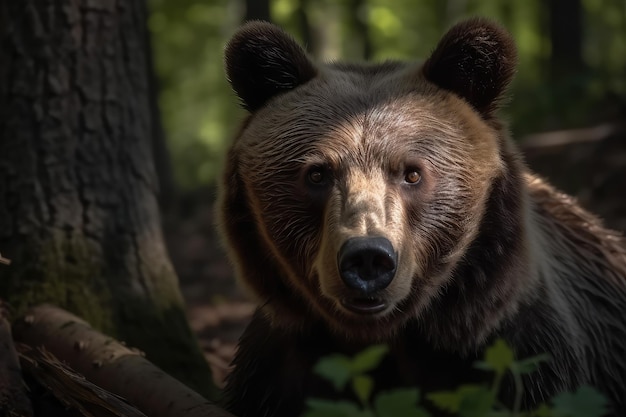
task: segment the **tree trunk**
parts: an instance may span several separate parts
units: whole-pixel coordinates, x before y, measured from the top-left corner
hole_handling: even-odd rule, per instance
[[[349,24],[355,40],[356,44],[355,46],[360,52],[359,60],[369,60],[372,55],[372,47],[368,25],[364,18],[365,11],[364,8],[367,7],[367,3],[363,0],[349,0],[347,7],[348,15],[350,18]]]
[[[146,64],[148,88],[148,101],[150,106],[151,128],[151,133],[155,167],[158,180],[158,199],[161,212],[167,214],[171,212],[173,207],[175,207],[178,200],[178,191],[175,182],[171,162],[169,148],[167,144],[165,130],[163,127],[158,100],[160,90],[160,86],[154,69],[153,48],[149,30],[145,26],[144,33],[146,41]]]
[[[314,30],[310,22],[308,14],[309,0],[299,0],[295,12],[296,17],[302,36],[302,43],[306,48],[307,52],[314,56],[318,56],[318,47]]]
[[[0,253],[12,260],[11,266],[1,268],[0,297],[8,301],[19,315],[29,306],[45,302],[56,304],[80,316],[101,330],[144,350],[150,360],[203,393],[209,394],[211,385],[209,371],[187,323],[176,276],[164,247],[156,196],[157,180],[154,167],[152,134],[153,122],[150,109],[145,29],[146,10],[142,0],[0,0]]]

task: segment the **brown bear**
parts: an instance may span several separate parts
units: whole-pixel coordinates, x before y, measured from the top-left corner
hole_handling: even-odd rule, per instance
[[[416,385],[428,393],[492,377],[471,366],[493,340],[503,338],[520,358],[547,352],[552,359],[525,379],[524,405],[531,408],[558,393],[587,383],[598,388],[610,400],[613,415],[626,416],[626,249],[619,235],[604,228],[598,219],[528,170],[497,113],[516,68],[516,50],[511,36],[497,24],[477,18],[454,25],[423,64],[396,62],[378,64],[314,63],[291,37],[270,23],[252,22],[243,26],[225,47],[226,74],[248,115],[227,156],[219,203],[220,225],[240,282],[257,297],[259,308],[241,339],[227,388],[228,408],[238,416],[299,416],[307,398],[333,398],[333,388],[311,371],[319,358],[334,352],[352,354],[373,343],[388,343],[391,352],[374,377],[377,390]],[[506,398],[515,388],[506,381],[501,394]]]

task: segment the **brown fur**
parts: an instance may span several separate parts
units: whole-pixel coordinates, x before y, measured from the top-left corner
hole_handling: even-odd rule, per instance
[[[525,402],[530,406],[557,392],[590,382],[610,397],[616,410],[626,413],[623,385],[626,381],[626,370],[621,359],[626,349],[626,252],[622,241],[568,197],[559,193],[526,170],[495,111],[515,70],[515,48],[508,34],[493,23],[478,19],[459,24],[448,32],[425,64],[389,63],[378,65],[314,65],[291,38],[272,25],[256,22],[248,24],[233,38],[226,51],[228,76],[246,108],[252,111],[229,152],[220,199],[221,226],[240,280],[258,298],[261,307],[243,338],[228,389],[232,410],[238,415],[296,416],[307,397],[333,393],[312,375],[311,367],[320,356],[334,351],[353,352],[375,341],[393,345],[392,364],[381,372],[377,388],[418,383],[426,392],[478,378],[470,365],[490,340],[503,336],[521,356],[549,352],[554,359],[528,380]],[[389,239],[399,258],[394,280],[377,294],[386,302],[386,310],[372,315],[355,314],[343,307],[341,300],[355,293],[340,280],[336,255],[347,238],[378,235]],[[318,167],[328,176],[323,186],[306,183],[310,167]],[[407,170],[419,170],[421,183],[411,186],[402,181]]]

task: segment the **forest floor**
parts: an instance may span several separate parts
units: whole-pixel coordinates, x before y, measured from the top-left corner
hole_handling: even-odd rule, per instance
[[[196,335],[212,370],[214,380],[218,386],[222,386],[229,371],[229,364],[235,352],[237,341],[251,318],[255,305],[247,298],[236,284],[232,269],[215,230],[213,193],[212,189],[195,192],[191,200],[184,202],[186,212],[177,214],[173,219],[165,222],[165,236],[171,258],[179,277],[181,290],[186,302],[187,314],[192,329]]]

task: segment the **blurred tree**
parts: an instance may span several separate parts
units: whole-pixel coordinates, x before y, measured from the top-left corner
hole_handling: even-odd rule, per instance
[[[219,171],[221,155],[241,117],[238,103],[226,81],[223,69],[223,49],[225,40],[245,17],[244,1],[212,0],[149,0],[150,9],[149,28],[153,39],[155,64],[160,88],[159,103],[173,164],[174,177],[178,186],[186,190],[211,183]]]
[[[372,53],[372,48],[369,31],[369,26],[367,23],[367,2],[364,0],[349,0],[347,4],[349,20],[348,24],[351,28],[357,40],[358,48],[356,49],[360,50],[360,59],[367,60],[371,59]]]
[[[246,10],[245,17],[244,21],[253,20],[259,20],[270,21],[270,5],[269,0],[245,0],[245,6]]]
[[[448,26],[454,23],[458,17],[463,15],[467,8],[468,0],[447,0],[441,3],[445,6],[445,22],[447,26]]]
[[[584,69],[583,65],[582,46],[583,39],[582,12],[582,7],[581,0],[550,0],[548,3],[549,23],[549,31],[551,43],[551,73],[552,81],[559,81],[565,76],[570,76],[580,74]]]
[[[505,0],[411,0],[392,2],[385,0],[262,0],[150,0],[151,10],[150,28],[153,36],[159,80],[163,88],[160,100],[177,182],[187,189],[211,183],[217,175],[225,147],[243,117],[225,80],[222,64],[223,44],[250,12],[256,17],[269,12],[271,20],[282,26],[306,46],[308,51],[321,60],[358,60],[369,56],[372,60],[399,59],[419,60],[427,56],[448,26],[458,20],[472,16],[482,16],[498,20],[512,32],[518,45],[520,65],[513,90],[514,99],[508,109],[512,128],[518,136],[540,130],[589,125],[615,112],[615,104],[626,100],[626,0],[561,0],[516,2]],[[561,69],[572,76],[565,77],[552,76]],[[262,8],[264,12],[253,12],[246,5]]]
[[[297,17],[298,25],[301,29],[302,35],[302,42],[306,49],[310,54],[317,55],[319,52],[317,37],[310,21],[308,10],[310,4],[310,0],[298,0],[298,5],[295,14]]]
[[[212,384],[208,367],[187,324],[176,276],[163,245],[156,194],[157,182],[153,157],[154,112],[151,108],[145,29],[146,10],[143,0],[60,0],[52,2],[0,0],[0,211],[0,253],[13,259],[12,266],[3,268],[0,283],[0,298],[7,299],[19,314],[28,306],[44,302],[56,304],[81,316],[99,328],[145,351],[148,357],[169,372],[207,395]]]

